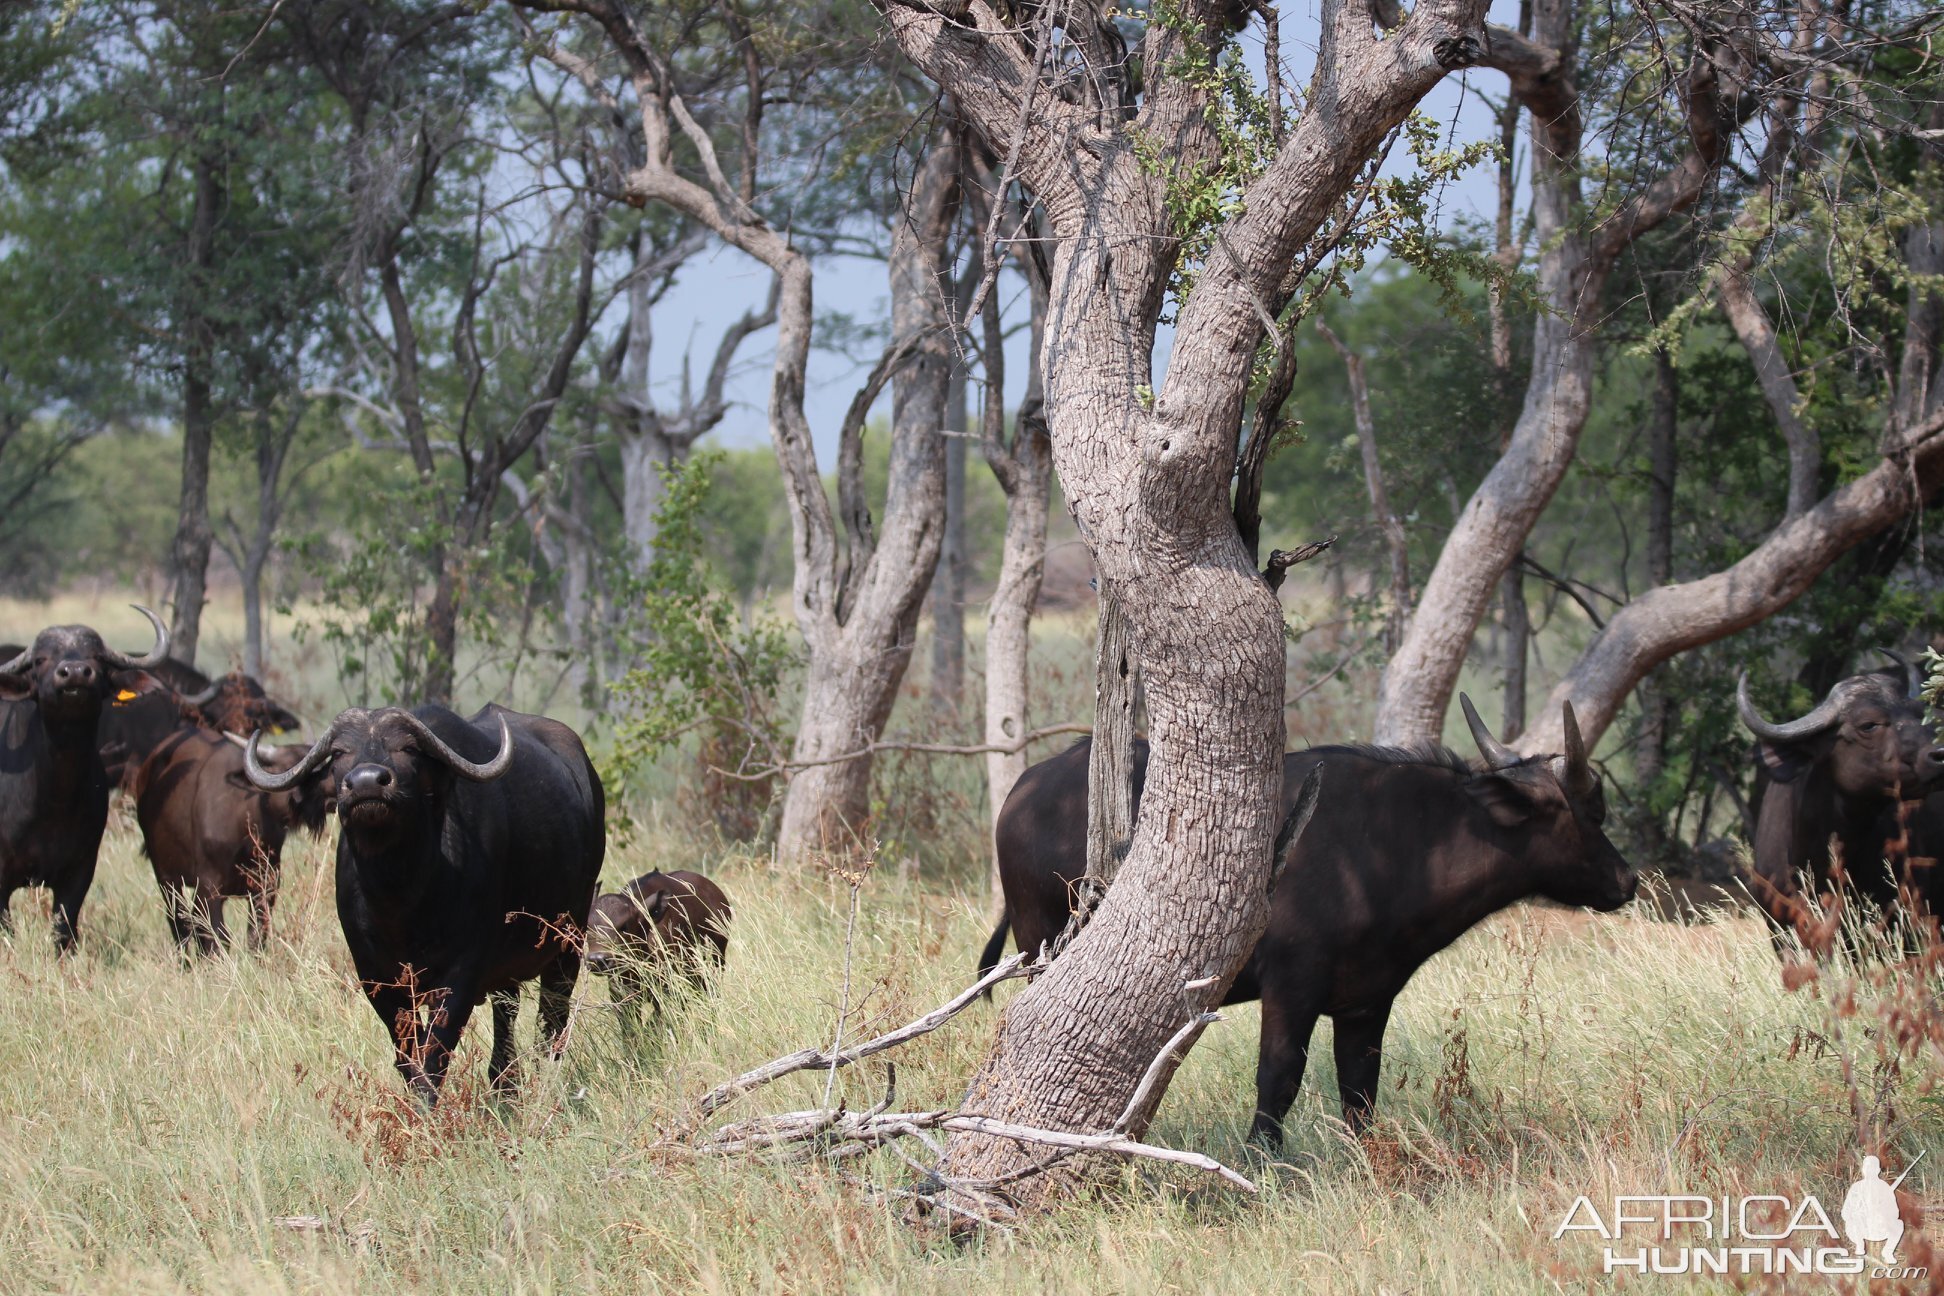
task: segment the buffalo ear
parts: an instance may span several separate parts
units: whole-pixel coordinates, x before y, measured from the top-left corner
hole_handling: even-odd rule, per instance
[[[0,700],[13,701],[23,701],[33,698],[36,692],[33,680],[26,676],[10,674],[0,674]]]
[[[117,706],[124,705],[139,696],[158,691],[166,690],[168,686],[162,681],[145,670],[137,669],[127,669],[113,672],[110,679],[116,690],[111,703]]]
[[[239,770],[233,770],[225,773],[224,778],[225,783],[229,785],[251,793],[259,791],[249,780],[246,774]]]
[[[1756,757],[1773,782],[1780,784],[1792,782],[1810,767],[1813,762],[1809,753],[1794,745],[1780,746],[1765,740],[1756,744]]]
[[[1467,793],[1482,806],[1496,824],[1508,828],[1516,827],[1528,821],[1535,813],[1536,806],[1529,792],[1513,780],[1499,774],[1482,774],[1467,780],[1464,786]]]

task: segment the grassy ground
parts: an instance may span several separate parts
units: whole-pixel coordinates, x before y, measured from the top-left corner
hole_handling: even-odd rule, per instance
[[[1830,1012],[1834,986],[1786,992],[1764,932],[1746,917],[1686,928],[1654,921],[1642,907],[1605,918],[1523,906],[1488,922],[1426,968],[1402,997],[1388,1033],[1379,1126],[1360,1143],[1337,1125],[1326,1022],[1280,1159],[1245,1148],[1258,1028],[1253,1005],[1228,1011],[1185,1063],[1150,1135],[1236,1164],[1262,1185],[1252,1200],[1185,1171],[1130,1169],[1091,1200],[964,1248],[912,1229],[866,1185],[898,1187],[910,1172],[893,1157],[834,1170],[701,1161],[666,1142],[693,1097],[732,1074],[830,1035],[845,974],[846,888],[714,847],[679,799],[656,801],[635,838],[610,850],[610,886],[652,867],[699,867],[720,880],[737,908],[728,967],[714,990],[663,1017],[642,1049],[624,1049],[603,986],[585,982],[568,1060],[556,1068],[529,1050],[521,1096],[497,1105],[484,1094],[484,1022],[471,1029],[442,1107],[422,1118],[404,1101],[380,1026],[354,985],[331,903],[330,843],[293,842],[271,949],[181,968],[131,822],[118,807],[83,924],[84,953],[63,967],[51,957],[44,893],[17,896],[18,932],[0,951],[0,1292],[1108,1291],[1524,1292],[1606,1289],[1597,1241],[1551,1235],[1577,1195],[1816,1193],[1833,1214],[1855,1173],[1857,1096],[1886,1134],[1885,1162],[1899,1168],[1944,1132],[1928,1071],[1881,1061],[1886,1019],[1866,983],[1854,1017]],[[986,934],[976,763],[904,760],[882,771],[884,861],[861,889],[848,1037],[907,1020],[963,986]],[[953,1104],[990,1038],[997,1009],[981,1007],[897,1054],[900,1104]],[[1039,722],[1069,719],[1086,682],[1078,628],[1052,628]],[[134,646],[141,624],[106,598],[56,609],[0,608],[0,622],[90,619]],[[722,1119],[815,1105],[825,1081],[802,1075],[738,1102]],[[1354,702],[1318,694],[1303,708],[1313,741],[1344,736]],[[880,1098],[883,1072],[861,1069],[837,1079],[853,1106]],[[1941,1169],[1926,1159],[1903,1187],[1920,1198]],[[1708,1292],[1708,1280],[1646,1278]]]
[[[327,844],[302,844],[290,861],[272,949],[181,970],[166,942],[160,907],[128,824],[116,823],[84,924],[86,953],[63,968],[48,949],[44,902],[28,901],[0,967],[0,1291],[817,1291],[821,1290],[1499,1292],[1599,1287],[1597,1246],[1550,1235],[1576,1194],[1817,1192],[1833,1211],[1854,1165],[1848,1097],[1835,1054],[1810,1042],[1832,1029],[1812,994],[1784,992],[1764,934],[1746,918],[1686,929],[1628,913],[1605,919],[1525,907],[1493,919],[1423,971],[1391,1022],[1378,1132],[1359,1146],[1333,1125],[1328,1048],[1319,1048],[1283,1158],[1270,1164],[1244,1147],[1256,1034],[1254,1008],[1233,1009],[1192,1055],[1163,1105],[1153,1139],[1206,1150],[1254,1174],[1263,1193],[1250,1201],[1184,1172],[1132,1172],[1097,1198],[1011,1235],[957,1250],[912,1232],[867,1192],[826,1170],[702,1162],[658,1143],[693,1096],[737,1071],[830,1034],[843,975],[846,892],[839,885],[732,856],[699,859],[671,833],[649,836],[610,862],[610,882],[655,865],[701,864],[722,881],[738,909],[728,967],[715,992],[670,1014],[639,1053],[625,1054],[602,988],[586,987],[568,1060],[558,1068],[529,1053],[523,1095],[497,1107],[483,1096],[483,1024],[471,1028],[446,1104],[422,1120],[402,1100],[377,1020],[354,989],[331,905]],[[883,869],[864,884],[853,964],[854,1033],[914,1016],[962,985],[986,930],[977,902]],[[900,1102],[952,1103],[990,1033],[993,1010],[979,1009],[899,1055]],[[1902,1157],[1934,1144],[1944,1121],[1912,1077],[1890,1084]],[[803,1076],[740,1102],[725,1117],[815,1104],[823,1079]],[[854,1104],[874,1100],[881,1073],[839,1077]],[[858,1169],[862,1179],[895,1186],[905,1172],[888,1161]]]

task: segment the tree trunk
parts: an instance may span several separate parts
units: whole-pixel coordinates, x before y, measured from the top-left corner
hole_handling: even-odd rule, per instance
[[[1678,374],[1665,347],[1655,351],[1656,382],[1649,436],[1649,512],[1646,557],[1649,588],[1658,588],[1672,582],[1673,518],[1677,466]],[[1636,782],[1644,789],[1658,778],[1664,767],[1668,727],[1671,720],[1671,701],[1649,676],[1636,690],[1643,717],[1635,758]]]
[[[1344,360],[1364,473],[1373,516],[1386,545],[1390,574],[1390,607],[1387,614],[1383,645],[1386,656],[1398,650],[1411,608],[1408,537],[1402,521],[1392,509],[1379,455],[1363,358],[1346,346],[1320,318],[1314,326]]]
[[[1096,696],[1089,764],[1086,878],[1092,899],[1105,892],[1112,882],[1134,834],[1132,745],[1135,727],[1134,704],[1139,668],[1128,610],[1104,580],[1098,590],[1098,625],[1096,645]]]
[[[216,232],[225,199],[221,158],[201,150],[195,159],[194,198],[188,245],[189,285],[184,295],[182,328],[186,339],[182,393],[183,452],[177,526],[171,549],[171,657],[193,665],[197,654],[213,536],[208,510],[208,478],[215,417],[211,372],[215,349],[214,330],[203,295],[210,291],[209,278],[215,264]],[[220,89],[210,96],[220,106]]]
[[[889,263],[894,354],[906,357],[893,380],[892,438],[883,534],[879,539],[862,492],[861,419],[870,402],[860,393],[840,439],[838,494],[851,542],[842,568],[820,564],[806,550],[812,515],[801,503],[792,509],[797,541],[796,610],[810,650],[804,702],[791,761],[812,762],[863,750],[882,733],[913,651],[918,616],[939,557],[945,485],[945,405],[954,356],[949,305],[939,286],[946,269],[958,180],[956,147],[940,143],[927,157],[894,235]],[[798,770],[786,790],[777,845],[778,858],[795,861],[828,851],[848,852],[867,842],[872,761],[868,755]],[[792,262],[784,275],[780,328],[808,344],[809,284],[807,265],[799,288],[792,290]],[[786,425],[801,418],[801,372],[787,378],[780,367],[771,425],[780,443],[798,434]],[[823,492],[820,481],[792,479],[791,490]],[[790,464],[797,450],[779,443],[779,458]],[[792,418],[776,408],[780,399],[790,401]],[[834,530],[817,539],[835,548]]]
[[[622,474],[623,518],[624,529],[638,573],[644,570],[654,551],[658,530],[658,515],[666,497],[665,471],[686,456],[661,433],[659,427],[638,425],[618,439]]]
[[[1505,642],[1502,690],[1503,705],[1500,730],[1503,741],[1510,742],[1525,730],[1527,723],[1528,668],[1531,621],[1524,589],[1524,574],[1517,555],[1500,579],[1500,599]]]
[[[955,347],[946,407],[945,426],[952,435],[945,445],[944,529],[940,554],[931,592],[933,631],[929,692],[932,710],[944,720],[956,719],[963,709],[965,664],[965,607],[967,596],[966,488],[968,420],[968,372]]]
[[[1789,463],[1785,516],[1793,517],[1811,507],[1820,495],[1821,444],[1819,434],[1805,419],[1798,389],[1783,353],[1774,325],[1754,292],[1747,265],[1735,264],[1724,267],[1716,277],[1717,294],[1724,313],[1756,372],[1757,380],[1787,447]]]
[[[1006,523],[998,582],[989,605],[985,653],[984,743],[989,746],[1013,745],[1028,731],[1030,629],[1043,579],[1051,476],[1051,451],[1044,416],[1038,345],[1045,327],[1044,288],[1035,281],[1031,297],[1033,350],[1027,390],[1016,417],[1011,449],[998,445],[1004,422],[1002,368],[1003,354],[996,303],[989,306],[986,348],[989,366],[984,440],[988,458],[1007,498]],[[1028,752],[1021,750],[986,753],[990,827],[995,829],[1008,795],[1028,764]],[[995,908],[1004,906],[994,849],[989,876],[989,892]]]
[[[1060,1130],[1145,1127],[1171,1073],[1167,1062],[1134,1104],[1136,1086],[1185,1016],[1219,1000],[1263,930],[1280,788],[1284,665],[1282,612],[1241,538],[1229,496],[1252,364],[1289,266],[1382,138],[1441,75],[1426,41],[1483,40],[1478,9],[1425,2],[1390,39],[1378,41],[1362,6],[1330,7],[1306,109],[1221,236],[1224,256],[1209,258],[1181,311],[1165,381],[1149,403],[1153,330],[1172,263],[1163,182],[1138,162],[1116,111],[1112,134],[1083,135],[1057,100],[1022,106],[994,86],[1036,84],[1031,67],[983,82],[972,54],[995,16],[975,2],[978,38],[914,7],[884,9],[905,53],[943,82],[962,109],[982,116],[989,143],[1024,124],[1023,177],[1046,206],[1052,244],[1048,322],[1042,355],[1055,464],[1077,526],[1094,553],[1101,584],[1124,606],[1141,660],[1151,742],[1142,813],[1114,884],[1070,948],[1012,1002],[963,1106],[1003,1119]],[[1199,98],[1176,84],[1142,108],[1141,132],[1190,160],[1218,147]],[[940,1172],[950,1179],[984,1180],[1029,1166],[1036,1154],[1006,1140],[962,1134],[949,1142]],[[1162,85],[1188,45],[1223,21],[1208,7],[1187,5],[1181,23],[1151,24],[1143,60]],[[1056,1186],[1047,1178],[1024,1181],[1014,1195],[1035,1201]]]

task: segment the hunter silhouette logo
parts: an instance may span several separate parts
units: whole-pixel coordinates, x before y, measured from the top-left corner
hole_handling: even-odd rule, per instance
[[[1893,1180],[1885,1181],[1878,1157],[1866,1154],[1859,1163],[1861,1177],[1848,1187],[1840,1207],[1841,1231],[1815,1195],[1795,1199],[1781,1194],[1711,1197],[1698,1194],[1616,1195],[1606,1214],[1585,1194],[1575,1198],[1551,1236],[1557,1242],[1570,1233],[1591,1232],[1603,1240],[1603,1273],[1631,1269],[1641,1274],[1696,1275],[1868,1274],[1870,1278],[1923,1278],[1928,1270],[1899,1266],[1895,1253],[1907,1230],[1897,1205],[1897,1189],[1922,1157],[1921,1151]],[[1870,1255],[1871,1246],[1880,1244],[1880,1261]]]
[[[1845,1197],[1841,1213],[1845,1234],[1852,1243],[1858,1255],[1867,1255],[1867,1243],[1883,1242],[1882,1259],[1886,1265],[1896,1264],[1894,1250],[1905,1230],[1896,1201],[1896,1189],[1916,1163],[1912,1162],[1896,1180],[1886,1183],[1882,1180],[1880,1162],[1876,1156],[1868,1155],[1861,1160],[1862,1178],[1850,1187]]]

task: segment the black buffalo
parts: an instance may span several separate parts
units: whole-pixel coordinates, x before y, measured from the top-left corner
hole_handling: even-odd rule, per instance
[[[10,929],[11,894],[22,886],[46,886],[53,891],[53,934],[57,949],[65,954],[74,948],[81,907],[92,882],[107,816],[110,783],[99,752],[98,729],[105,708],[120,694],[138,695],[167,688],[147,670],[166,654],[168,633],[152,612],[138,608],[153,625],[157,644],[147,656],[134,657],[107,647],[92,628],[77,625],[48,627],[30,645],[0,663],[0,930]]]
[[[1466,698],[1460,700],[1484,762],[1479,768],[1442,746],[1410,750],[1334,745],[1289,753],[1284,759],[1283,810],[1287,817],[1309,773],[1322,766],[1322,795],[1310,823],[1293,842],[1274,893],[1268,928],[1223,1002],[1262,1001],[1256,1109],[1250,1137],[1279,1146],[1284,1116],[1299,1090],[1316,1019],[1331,1016],[1343,1117],[1354,1130],[1368,1125],[1377,1088],[1384,1032],[1393,1001],[1419,967],[1484,917],[1534,895],[1564,904],[1612,911],[1633,898],[1638,876],[1604,834],[1605,800],[1599,777],[1590,767],[1570,705],[1565,710],[1566,755],[1523,758],[1493,738]],[[1010,923],[1022,949],[1034,950],[1057,935],[1070,915],[1072,887],[1084,875],[1088,739],[1023,773],[1003,807],[994,835],[1007,909],[981,959],[982,971],[998,962]],[[1135,809],[1146,770],[1146,744],[1135,743]]]
[[[1753,707],[1744,674],[1736,695],[1742,721],[1758,738],[1756,753],[1762,783],[1756,816],[1751,892],[1779,930],[1791,927],[1800,913],[1798,877],[1806,870],[1821,891],[1829,882],[1832,837],[1838,846],[1847,876],[1857,892],[1886,910],[1897,901],[1899,878],[1885,862],[1886,841],[1898,834],[1899,805],[1918,802],[1944,787],[1944,753],[1920,696],[1921,671],[1901,657],[1888,651],[1897,669],[1870,672],[1839,681],[1811,713],[1787,723],[1771,723]]]
[[[576,733],[559,722],[490,705],[468,720],[438,706],[343,711],[295,768],[273,775],[259,760],[256,734],[245,754],[249,778],[273,793],[329,774],[341,827],[336,863],[337,908],[344,934],[367,997],[394,1039],[397,1066],[409,1087],[427,1104],[436,1101],[452,1052],[474,1008],[491,998],[494,1036],[488,1076],[500,1088],[509,1077],[520,984],[539,978],[541,1030],[557,1054],[580,964],[579,943],[605,853],[603,788]]]
[[[163,900],[172,937],[185,956],[193,946],[211,955],[230,943],[223,912],[226,898],[246,897],[251,903],[250,946],[259,950],[265,945],[277,892],[282,849],[290,828],[302,826],[316,836],[324,830],[329,795],[328,780],[309,780],[282,791],[265,792],[248,781],[241,741],[203,728],[184,728],[167,738],[136,772],[132,786],[137,819]],[[295,768],[309,749],[305,745],[271,748],[262,762],[273,773]]]

